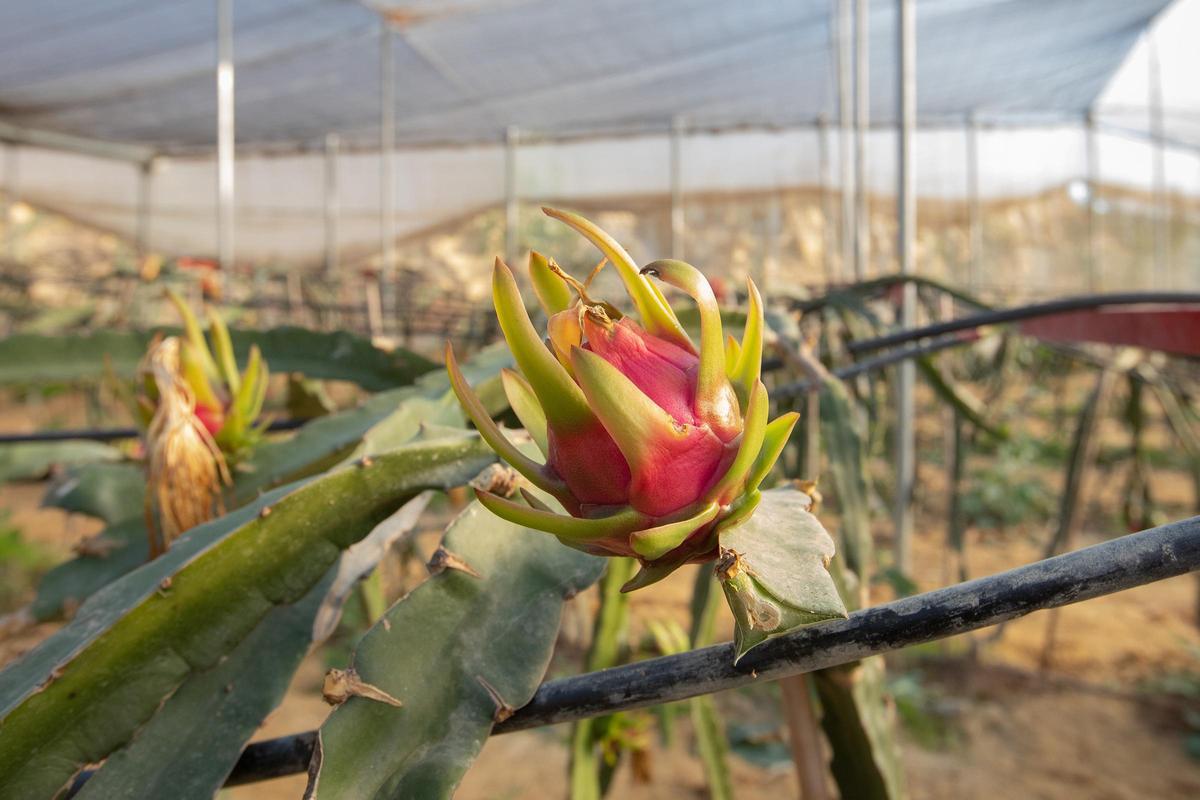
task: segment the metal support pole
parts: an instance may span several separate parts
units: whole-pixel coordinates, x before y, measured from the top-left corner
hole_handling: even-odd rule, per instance
[[[832,284],[835,279],[833,248],[835,240],[833,225],[832,193],[831,186],[832,179],[828,136],[829,132],[829,124],[827,116],[822,113],[817,120],[819,188],[822,214],[823,273],[826,286]]]
[[[151,250],[151,213],[153,178],[157,165],[156,159],[152,158],[141,163],[138,167],[138,175],[135,238],[136,252],[139,258],[143,257]]]
[[[325,255],[324,271],[327,279],[335,279],[338,275],[340,249],[339,232],[340,210],[340,198],[338,182],[338,161],[340,145],[340,136],[336,133],[327,133],[324,140],[323,211]]]
[[[381,324],[383,332],[391,330],[396,323],[396,303],[395,284],[397,265],[395,218],[395,185],[396,175],[395,152],[395,109],[396,95],[392,28],[385,22],[381,26],[380,45],[380,146],[381,168],[380,227],[382,263],[379,275]]]
[[[1169,207],[1166,186],[1164,112],[1161,79],[1161,69],[1156,40],[1152,31],[1147,34],[1149,108],[1152,155],[1152,181],[1155,225],[1154,234],[1154,253],[1153,288],[1170,288],[1171,282],[1168,248]]]
[[[854,256],[854,166],[851,159],[853,106],[852,13],[852,0],[837,0],[838,12],[836,41],[839,142],[838,152],[841,195],[841,260],[836,274],[839,280],[846,280],[851,273]]]
[[[1085,142],[1087,201],[1086,209],[1087,225],[1087,286],[1089,292],[1097,292],[1102,284],[1099,241],[1099,221],[1097,217],[1097,211],[1099,187],[1099,157],[1096,126],[1094,114],[1090,109],[1085,118]]]
[[[670,135],[669,162],[671,236],[671,258],[684,259],[684,241],[686,233],[686,221],[682,185],[682,141],[684,133],[684,120],[677,116],[672,119]]]
[[[519,128],[510,125],[506,129],[505,148],[505,253],[509,264],[514,265],[519,255],[519,202],[517,182],[517,163],[519,139]]]
[[[757,285],[764,300],[768,298],[770,290],[774,283],[774,277],[778,271],[780,259],[780,241],[783,229],[782,189],[776,189],[769,197],[767,203],[765,226],[765,236],[766,240],[762,265],[762,271]]]
[[[870,54],[869,0],[856,0],[855,17],[855,150],[856,200],[854,238],[854,279],[860,281],[867,278],[870,254],[870,225],[867,174],[867,138],[870,112],[869,58]]]
[[[233,0],[217,0],[217,54],[216,77],[217,103],[217,155],[218,255],[221,268],[227,273],[232,270],[235,259],[235,152],[235,125],[234,112],[235,70],[233,60]]]
[[[983,235],[979,180],[979,155],[978,142],[980,127],[977,119],[973,113],[967,122],[966,133],[966,166],[969,258],[968,285],[970,293],[978,295],[982,284]]]
[[[897,0],[898,20],[897,30],[899,115],[897,165],[897,199],[899,272],[904,275],[914,272],[914,236],[916,224],[916,207],[913,154],[913,137],[916,113],[915,26],[915,0]],[[896,567],[905,575],[911,568],[912,502],[915,474],[914,387],[915,379],[915,364],[907,359],[898,366],[896,443],[895,554]],[[916,285],[907,281],[903,286],[900,319],[901,328],[907,330],[915,325]]]

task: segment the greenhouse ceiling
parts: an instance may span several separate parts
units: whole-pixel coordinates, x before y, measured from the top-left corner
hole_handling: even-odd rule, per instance
[[[677,116],[696,129],[808,124],[837,113],[832,0],[658,0],[463,0],[356,3],[345,0],[257,0],[233,3],[238,146],[270,150],[308,148],[333,131],[350,145],[374,146],[379,138],[381,21],[390,25],[395,76],[396,141],[403,146],[498,141],[510,124],[551,137],[662,132]],[[167,153],[209,150],[216,139],[216,3],[193,0],[52,0],[43,3],[0,3],[0,140],[36,134],[44,145],[70,135]],[[923,125],[978,119],[1019,124],[1076,119],[1089,109],[1165,0],[919,0],[918,5],[918,114]],[[887,125],[894,118],[895,2],[879,0],[871,4],[871,121]]]

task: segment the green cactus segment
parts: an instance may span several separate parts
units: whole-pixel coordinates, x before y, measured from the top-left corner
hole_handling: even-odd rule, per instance
[[[845,567],[857,575],[868,574],[872,546],[869,513],[869,499],[867,481],[867,437],[864,418],[854,404],[844,383],[831,376],[822,386],[819,398],[819,411],[823,444],[827,452],[831,476],[840,514],[840,532],[839,541]]]
[[[570,742],[570,800],[602,800],[619,765],[622,752],[620,747],[605,749],[605,740],[615,729],[619,729],[624,715],[612,714],[581,720],[572,726]],[[599,606],[593,625],[591,642],[585,660],[585,671],[592,672],[618,665],[628,637],[629,599],[620,592],[620,586],[630,578],[637,562],[629,558],[611,558],[608,562],[599,586]]]
[[[767,424],[763,436],[763,440],[752,469],[746,479],[746,491],[750,492],[758,489],[766,478],[782,453],[799,418],[798,412],[788,412]]]
[[[543,207],[543,213],[567,224],[593,243],[613,264],[626,287],[642,321],[643,328],[651,334],[675,343],[691,352],[695,352],[694,346],[660,290],[640,274],[634,261],[619,243],[593,223],[576,214],[569,212]]]
[[[42,498],[42,505],[52,509],[60,509],[96,518],[110,524],[135,517],[142,518],[142,499],[145,492],[145,471],[140,464],[123,462],[114,464],[82,464],[67,470],[66,474],[52,484]]]
[[[180,687],[129,744],[109,756],[76,797],[80,800],[105,800],[109,798],[174,797],[214,797],[240,755],[243,746],[282,699],[292,677],[311,644],[314,620],[334,577],[335,567],[298,602],[273,609],[243,641],[216,667],[193,676]]]
[[[251,346],[257,345],[264,359],[277,374],[300,373],[309,378],[350,381],[369,391],[383,391],[412,383],[419,377],[438,368],[436,364],[405,350],[383,351],[364,338],[345,331],[322,332],[291,326],[286,326],[264,331],[232,330],[231,338],[238,363],[246,363]],[[119,378],[132,378],[153,337],[158,333],[179,334],[178,328],[162,328],[149,331],[98,331],[85,335],[62,335],[17,334],[0,340],[0,385],[56,384],[82,382],[99,382],[105,378],[108,363]]]
[[[641,269],[641,274],[655,276],[687,293],[697,304],[700,313],[701,339],[695,401],[696,415],[707,422],[723,441],[730,441],[741,429],[741,418],[737,396],[726,372],[725,343],[719,306],[709,283],[695,267],[679,260],[665,259],[652,262]]]
[[[458,440],[414,444],[376,458],[370,463],[337,470],[296,489],[281,488],[252,505],[186,533],[168,552],[92,597],[72,622],[4,672],[0,685],[0,797],[46,797],[58,792],[80,766],[100,761],[125,743],[190,675],[214,667],[276,607],[296,602],[321,580],[342,551],[422,490],[460,485],[494,459],[481,440]]]
[[[555,426],[578,427],[588,424],[593,418],[583,394],[564,368],[546,346],[530,320],[511,270],[498,258],[493,270],[493,299],[498,320],[505,338],[521,371],[537,396],[550,424]]]
[[[254,500],[264,491],[308,478],[362,455],[376,455],[410,442],[419,432],[431,426],[461,424],[461,412],[454,400],[433,400],[428,396],[441,390],[407,387],[376,395],[357,408],[313,420],[292,436],[261,444],[235,473],[235,483],[225,505],[234,509]],[[71,471],[65,481],[48,490],[43,504],[97,517],[110,524],[99,536],[100,547],[55,567],[43,577],[31,608],[39,621],[59,619],[94,592],[144,563],[148,557],[143,507],[145,480],[143,468],[134,464],[94,464]],[[453,431],[442,430],[443,438]]]
[[[595,518],[579,518],[556,513],[545,508],[528,506],[508,500],[487,492],[479,491],[477,495],[480,503],[497,516],[512,523],[555,535],[566,542],[582,543],[601,538],[626,535],[646,525],[649,518],[631,508],[626,508],[610,516]]]
[[[573,299],[569,288],[563,280],[551,270],[547,258],[543,255],[535,251],[530,251],[529,272],[535,294],[544,312],[548,317],[565,310],[571,305]]]
[[[459,401],[487,444],[503,459],[534,485],[562,500],[569,500],[570,494],[564,482],[551,476],[546,468],[527,456],[507,438],[492,419],[478,397],[471,389],[458,366],[451,346],[448,341],[446,351],[446,363],[452,387]]]
[[[762,500],[755,514],[731,529],[722,531],[720,538],[722,554],[717,567],[723,590],[734,617],[736,654],[738,659],[757,644],[805,625],[846,616],[846,609],[826,566],[835,554],[833,540],[820,523],[808,510],[809,497],[792,489],[776,489],[762,493]]]
[[[120,450],[104,443],[81,439],[44,442],[26,442],[0,445],[0,482],[20,480],[42,480],[55,468],[96,463],[120,461],[125,457]]]
[[[736,363],[729,365],[730,376],[744,409],[748,395],[752,388],[760,379],[764,339],[764,309],[760,293],[752,280],[747,279],[749,306],[742,340],[738,349]]]
[[[549,452],[546,417],[530,385],[520,374],[508,369],[502,369],[501,376],[504,390],[510,406],[523,426],[533,439],[543,456],[547,456]]]
[[[902,800],[907,796],[901,752],[895,734],[894,704],[887,695],[885,665],[882,657],[872,657],[863,661],[812,673],[822,711],[822,728],[831,746],[830,768],[842,797],[863,798],[867,800]]]
[[[443,569],[394,606],[360,643],[351,662],[359,678],[403,702],[402,708],[356,696],[337,708],[320,730],[318,756],[308,795],[322,800],[449,797],[490,733],[495,720],[528,702],[545,674],[556,639],[564,600],[595,582],[606,561],[563,547],[548,537],[497,520],[478,504],[472,504],[450,525],[441,545],[478,573],[478,578],[459,569]]]
[[[714,800],[730,800],[734,797],[733,782],[728,763],[729,745],[722,721],[711,695],[705,695],[688,700],[699,753],[704,766],[710,797]],[[689,646],[694,649],[713,644],[721,596],[716,590],[716,582],[709,569],[703,567],[697,572],[691,605],[692,621]]]
[[[933,390],[946,402],[973,425],[998,441],[1008,440],[1010,434],[1003,421],[997,424],[990,419],[982,401],[962,384],[955,380],[946,372],[938,368],[932,356],[925,356],[914,360]]]
[[[769,405],[766,388],[760,381],[756,381],[746,403],[746,412],[741,437],[736,455],[718,482],[707,494],[721,504],[728,504],[745,484],[762,449],[766,430]]]
[[[698,512],[684,519],[659,525],[655,527],[636,531],[632,534],[630,544],[635,553],[645,559],[654,560],[665,555],[682,544],[696,531],[716,518],[721,509],[720,503],[712,502]]]

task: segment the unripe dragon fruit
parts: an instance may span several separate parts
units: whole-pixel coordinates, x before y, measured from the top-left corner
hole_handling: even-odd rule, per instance
[[[546,341],[532,325],[511,270],[498,258],[493,271],[493,298],[500,325],[520,372],[505,370],[501,378],[512,408],[547,458],[544,464],[529,458],[502,433],[463,377],[448,342],[446,359],[452,387],[471,419],[489,445],[533,486],[557,500],[567,514],[557,513],[533,493],[522,489],[522,503],[480,490],[478,500],[500,518],[553,534],[567,545],[593,554],[637,557],[643,568],[624,588],[625,592],[656,582],[684,564],[711,561],[719,555],[718,534],[751,516],[761,497],[759,487],[783,449],[798,416],[792,412],[768,422],[768,397],[760,376],[764,325],[762,301],[752,281],[748,282],[749,310],[742,341],[725,337],[715,295],[701,272],[680,260],[658,260],[639,270],[621,245],[594,224],[569,212],[543,209],[590,239],[617,269],[641,322],[590,296],[587,287],[535,252],[530,259],[530,272],[536,294],[549,319]],[[700,345],[694,345],[652,277],[682,290],[697,302],[700,319]]]

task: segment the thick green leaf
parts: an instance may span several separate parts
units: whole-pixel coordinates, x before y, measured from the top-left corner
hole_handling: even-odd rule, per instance
[[[289,437],[269,441],[259,446],[251,456],[239,465],[233,491],[233,503],[239,505],[256,496],[259,492],[321,472],[348,459],[361,455],[362,441],[373,428],[397,413],[412,414],[404,408],[406,401],[421,399],[423,394],[414,388],[403,388],[375,395],[358,407],[314,420]],[[416,431],[417,425],[412,425],[406,440]]]
[[[352,381],[369,390],[375,391],[410,384],[419,376],[436,368],[434,363],[408,351],[384,352],[365,339],[344,331],[320,332],[297,327],[282,327],[266,331],[232,331],[231,335],[238,362],[244,367],[251,346],[257,344],[272,373],[298,372],[310,378]],[[0,385],[97,381],[103,378],[106,358],[118,376],[132,377],[153,336],[158,332],[177,333],[178,328],[134,332],[99,331],[86,335],[51,336],[18,334],[0,341]]]
[[[605,560],[566,548],[551,537],[501,521],[474,502],[450,525],[441,545],[476,571],[480,577],[450,567],[436,574],[393,607],[364,638],[355,653],[352,666],[360,679],[403,702],[403,708],[363,697],[352,697],[337,709],[320,729],[316,770],[308,794],[327,800],[338,798],[449,798],[504,708],[516,709],[529,701],[543,676],[553,649],[564,600],[597,580]]]
[[[193,675],[174,693],[128,745],[110,756],[77,796],[81,800],[214,797],[238,759],[244,745],[281,700],[312,640],[314,617],[333,579],[333,569],[296,604],[275,607],[241,643],[216,667]]]
[[[282,487],[245,508],[186,533],[167,553],[93,595],[73,621],[0,675],[0,797],[38,798],[53,795],[85,764],[97,762],[124,744],[189,676],[219,664],[274,608],[299,601],[325,574],[343,551],[420,491],[459,485],[494,459],[480,440],[418,443],[375,458],[370,464],[340,469],[297,488]]]
[[[263,491],[307,478],[354,459],[381,453],[411,441],[427,425],[436,425],[445,437],[448,425],[461,423],[461,412],[445,398],[429,399],[430,391],[410,387],[376,395],[360,407],[316,420],[288,438],[264,443],[239,469],[226,506],[234,509],[257,498]],[[101,550],[79,556],[51,570],[41,582],[32,608],[36,618],[42,621],[60,618],[97,590],[147,561],[148,549],[143,510],[144,478],[141,467],[131,464],[86,466],[48,493],[44,504],[101,517],[111,524],[101,535]]]
[[[298,372],[308,378],[350,381],[370,391],[379,391],[410,384],[420,376],[438,368],[436,364],[410,351],[399,349],[388,352],[374,346],[369,340],[345,331],[321,332],[299,327],[286,326],[264,331],[232,331],[231,336],[238,363],[245,365],[251,345],[257,345],[272,373]]]
[[[152,337],[151,333],[102,330],[90,334],[55,336],[35,334],[16,334],[0,340],[0,385],[51,383],[68,383],[80,381],[98,381],[103,378],[106,356],[119,374],[131,378]]]
[[[110,524],[142,517],[145,486],[145,475],[143,467],[134,463],[104,464],[85,465],[70,470],[65,477],[50,487],[43,498],[43,505],[98,518]]]
[[[846,610],[827,567],[834,554],[834,542],[819,521],[808,510],[811,501],[807,495],[790,488],[764,491],[757,511],[746,521],[720,534],[722,556],[718,564],[718,575],[735,620],[735,643],[738,658],[760,643],[805,625],[846,616]]]
[[[104,443],[87,440],[63,440],[43,442],[25,442],[0,445],[0,482],[18,480],[36,480],[44,478],[54,467],[80,465],[89,463],[119,461],[124,457],[120,450]]]

